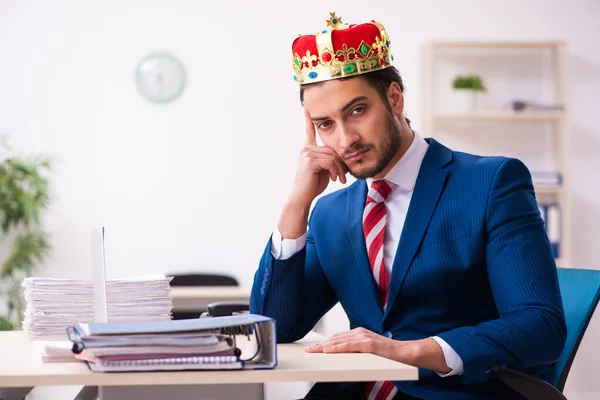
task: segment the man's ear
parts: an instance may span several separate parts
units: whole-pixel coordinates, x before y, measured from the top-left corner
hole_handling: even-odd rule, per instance
[[[391,108],[394,115],[398,116],[402,115],[404,107],[404,99],[402,91],[399,84],[396,82],[392,82],[388,88],[387,93],[387,98]]]

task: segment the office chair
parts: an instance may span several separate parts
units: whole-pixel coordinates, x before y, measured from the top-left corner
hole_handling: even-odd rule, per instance
[[[574,359],[589,322],[600,299],[600,270],[594,270],[563,268],[558,268],[558,278],[565,314],[567,329],[567,337],[563,353],[553,367],[550,383],[522,372],[511,369],[504,369],[497,372],[497,377],[528,400],[567,400],[563,393],[565,384]]]
[[[170,284],[171,287],[182,286],[240,286],[237,280],[231,276],[215,274],[201,274],[197,273],[195,274],[167,274],[167,276],[172,277]],[[171,313],[174,320],[185,319],[198,318],[202,313],[208,310],[198,309],[198,311],[191,312],[189,311],[179,311]]]

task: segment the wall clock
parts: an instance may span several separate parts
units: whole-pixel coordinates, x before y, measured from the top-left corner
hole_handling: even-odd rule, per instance
[[[186,72],[181,62],[174,56],[166,52],[155,52],[143,58],[135,69],[135,80],[136,86],[141,95],[152,102],[159,103],[166,103],[171,101],[178,97],[182,92],[185,86],[186,80]]]

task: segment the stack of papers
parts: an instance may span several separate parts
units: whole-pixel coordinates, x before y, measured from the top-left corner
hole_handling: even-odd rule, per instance
[[[77,360],[72,351],[72,343],[68,341],[45,341],[35,340],[33,342],[35,351],[40,357],[43,362],[69,362]]]
[[[28,339],[36,341],[68,341],[67,328],[76,323],[95,322],[93,288],[92,281],[82,280],[42,278],[26,278],[22,284],[25,289],[26,308],[23,327]],[[171,319],[172,301],[170,295],[170,279],[162,275],[157,276],[107,280],[106,284],[108,317],[108,322],[163,321]]]

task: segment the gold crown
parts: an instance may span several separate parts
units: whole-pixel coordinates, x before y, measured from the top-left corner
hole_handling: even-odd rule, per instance
[[[342,17],[337,17],[333,11],[326,22],[328,27],[321,31],[311,35],[299,35],[292,44],[292,63],[295,74],[294,78],[298,84],[304,84],[329,80],[358,75],[390,67],[393,61],[390,48],[390,40],[383,25],[373,20],[365,23],[349,25],[342,22]]]

